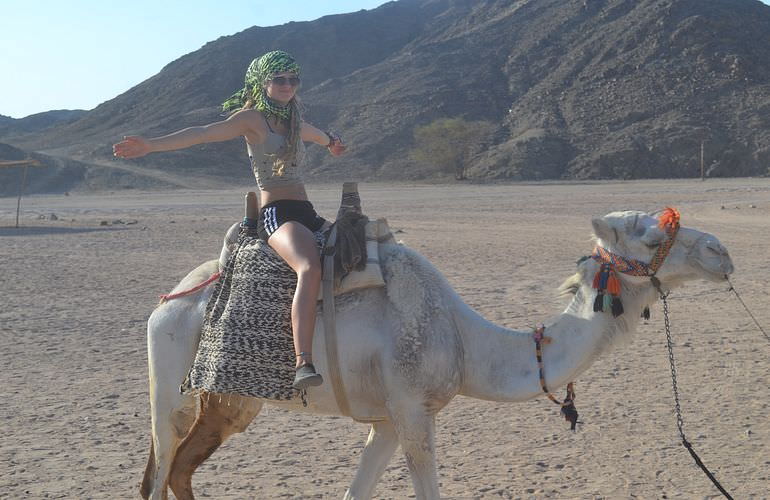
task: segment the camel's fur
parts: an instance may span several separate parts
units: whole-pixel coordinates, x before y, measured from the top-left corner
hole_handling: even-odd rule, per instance
[[[400,245],[388,244],[379,246],[387,288],[363,291],[340,296],[337,301],[337,334],[343,350],[339,353],[340,369],[353,413],[374,421],[354,480],[345,498],[371,498],[375,486],[397,446],[401,444],[411,475],[417,498],[438,498],[438,486],[434,448],[435,416],[456,394],[496,401],[523,401],[541,394],[530,331],[514,331],[491,324],[462,302],[440,273],[416,252]],[[191,478],[194,471],[229,435],[242,431],[259,411],[263,401],[236,397],[226,406],[216,396],[201,404],[196,418],[196,399],[178,394],[178,387],[193,359],[211,286],[196,295],[175,300],[158,307],[149,320],[148,336],[153,422],[153,445],[141,492],[144,497],[165,498],[168,485],[180,499],[192,499]],[[642,310],[656,300],[658,294],[646,278],[624,276],[621,280],[625,314],[619,317],[593,312],[591,280],[599,265],[594,260],[586,260],[561,288],[573,298],[565,311],[546,326],[553,341],[544,351],[549,387],[556,389],[584,371],[616,339],[634,334]],[[665,263],[657,275],[666,290],[693,279],[721,280],[734,269],[726,250],[714,236],[683,227]],[[613,252],[647,262],[654,252],[653,245],[665,236],[652,216],[639,212],[616,212],[592,221],[599,244]],[[305,409],[297,402],[267,402],[295,410],[323,414],[340,414],[329,383],[309,390],[309,406]],[[314,339],[314,360],[320,372],[328,372],[322,321],[318,321]],[[177,288],[182,288],[216,269],[216,260],[196,268]]]

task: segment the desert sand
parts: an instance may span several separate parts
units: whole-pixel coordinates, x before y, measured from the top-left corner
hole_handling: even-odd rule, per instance
[[[224,231],[241,217],[245,188],[222,191],[120,192],[23,197],[21,228],[15,230],[16,198],[0,198],[0,399],[0,498],[137,498],[150,442],[145,323],[160,294],[168,291],[194,266],[218,256]],[[770,178],[491,185],[361,184],[364,211],[372,217],[386,217],[399,238],[425,255],[441,270],[465,301],[489,319],[507,327],[526,328],[561,311],[567,302],[557,297],[555,288],[574,271],[576,258],[591,252],[590,218],[620,209],[656,210],[670,204],[682,210],[682,224],[715,234],[729,250],[736,266],[733,283],[766,330],[770,330]],[[719,493],[694,464],[677,437],[661,307],[658,303],[633,340],[601,358],[577,380],[577,405],[583,423],[574,434],[546,397],[510,405],[458,397],[438,415],[437,452],[441,490],[445,498],[719,498]],[[735,498],[767,498],[770,487],[770,342],[758,331],[726,284],[695,282],[669,296],[686,433],[700,455]],[[350,419],[297,414],[268,406],[244,433],[233,437],[200,468],[193,482],[198,497],[223,498],[341,498],[354,475],[369,428]],[[375,492],[378,499],[410,498],[414,494],[404,458],[397,452]],[[339,185],[310,185],[309,192],[320,214],[332,218],[339,204]]]

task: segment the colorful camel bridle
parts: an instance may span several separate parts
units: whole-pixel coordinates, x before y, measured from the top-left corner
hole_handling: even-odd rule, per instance
[[[678,210],[668,206],[658,218],[658,226],[668,237],[658,247],[655,254],[649,264],[635,259],[627,258],[611,252],[600,246],[596,247],[591,257],[601,264],[593,280],[593,288],[598,291],[593,306],[594,312],[606,312],[611,311],[614,317],[620,316],[623,312],[623,307],[620,299],[621,289],[617,272],[633,276],[648,277],[652,280],[654,286],[660,291],[660,282],[657,278],[656,274],[665,261],[674,242],[680,227],[680,214]]]
[[[668,238],[660,244],[649,264],[615,254],[600,246],[596,247],[591,257],[601,264],[593,280],[593,288],[598,291],[593,307],[594,312],[609,311],[616,317],[623,313],[623,307],[620,299],[621,289],[617,272],[633,276],[649,277],[656,288],[661,294],[660,283],[656,275],[669,253],[680,227],[680,213],[676,208],[667,207],[659,218],[659,228],[667,234]],[[542,357],[542,344],[551,344],[552,338],[545,336],[545,326],[541,324],[534,329],[533,337],[536,347],[536,356],[538,361],[540,384],[543,391],[550,400],[561,407],[561,413],[571,425],[571,430],[575,431],[578,420],[578,413],[574,403],[575,399],[574,382],[568,383],[566,396],[563,402],[559,401],[547,388]],[[649,311],[645,309],[645,317],[649,317]]]

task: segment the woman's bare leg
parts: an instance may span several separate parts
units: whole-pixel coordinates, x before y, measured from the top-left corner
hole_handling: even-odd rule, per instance
[[[320,256],[313,233],[299,222],[290,221],[283,224],[269,237],[268,243],[289,265],[297,274],[298,280],[291,311],[293,338],[298,367],[304,363],[311,363],[312,341],[316,316],[316,304],[321,282],[321,269]],[[300,353],[309,353],[301,357]]]

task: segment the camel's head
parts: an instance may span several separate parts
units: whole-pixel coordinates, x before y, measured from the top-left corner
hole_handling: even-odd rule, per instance
[[[615,254],[649,264],[661,256],[658,249],[674,236],[673,243],[656,273],[657,278],[669,289],[689,280],[702,279],[713,281],[724,281],[734,270],[732,262],[727,250],[714,235],[680,226],[678,232],[670,230],[674,225],[678,225],[678,213],[674,211],[651,214],[638,211],[611,212],[603,217],[593,219],[592,223],[597,241],[597,245]],[[665,218],[673,215],[675,220]]]

